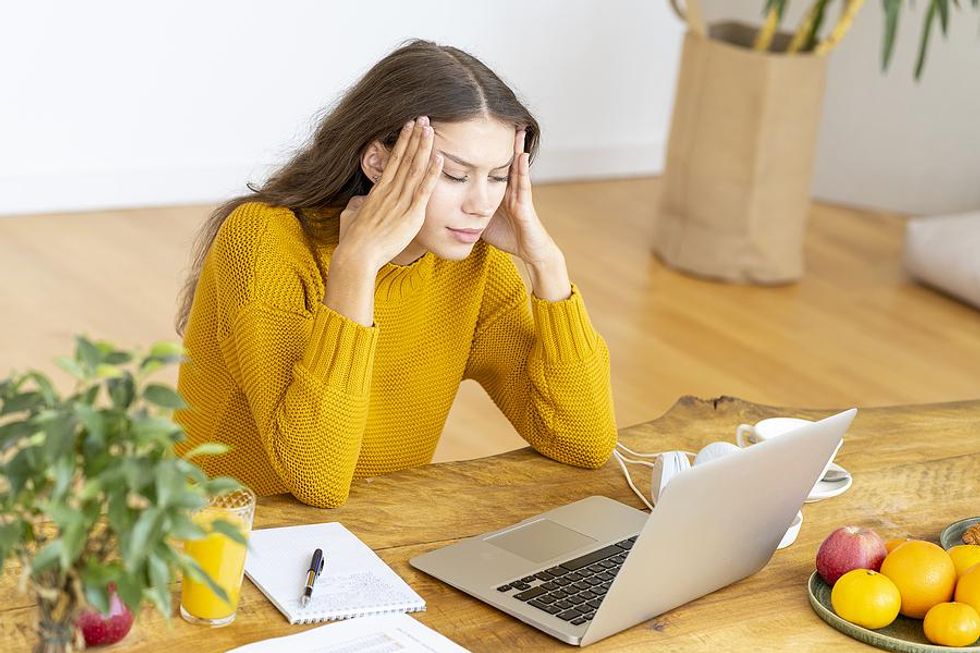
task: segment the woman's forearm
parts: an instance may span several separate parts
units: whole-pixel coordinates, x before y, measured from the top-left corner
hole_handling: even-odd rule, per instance
[[[377,270],[370,264],[356,257],[348,256],[338,248],[331,259],[323,303],[332,310],[364,326],[373,326],[373,317],[374,299]]]
[[[548,257],[533,264],[526,263],[534,296],[540,299],[553,302],[567,299],[571,293],[571,287],[565,259],[561,251],[556,249],[555,253]]]

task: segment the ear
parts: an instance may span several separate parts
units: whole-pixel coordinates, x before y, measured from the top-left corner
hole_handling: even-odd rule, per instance
[[[362,152],[360,159],[361,168],[363,172],[372,182],[382,174],[388,159],[389,153],[388,149],[382,144],[380,140],[376,140],[367,145]]]

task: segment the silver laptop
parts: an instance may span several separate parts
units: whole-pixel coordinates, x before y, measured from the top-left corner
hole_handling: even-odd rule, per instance
[[[411,565],[567,643],[586,646],[755,573],[767,563],[855,416],[854,408],[749,447],[740,453],[700,464],[672,478],[650,515],[603,496],[594,496],[548,511],[503,529],[467,539],[411,559]]]

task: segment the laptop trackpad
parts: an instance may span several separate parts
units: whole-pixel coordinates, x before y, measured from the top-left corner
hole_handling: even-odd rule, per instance
[[[584,546],[596,543],[596,540],[546,519],[542,519],[501,534],[488,537],[484,541],[533,562],[540,562],[551,559]]]

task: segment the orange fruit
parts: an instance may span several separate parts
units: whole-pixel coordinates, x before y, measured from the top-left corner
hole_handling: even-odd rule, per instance
[[[875,629],[882,628],[892,623],[898,615],[902,600],[898,588],[889,578],[875,571],[866,569],[854,569],[841,576],[834,585],[831,594],[831,603],[837,615],[848,621],[867,628]]]
[[[975,565],[980,564],[980,545],[970,544],[964,544],[951,547],[947,552],[953,561],[956,568],[958,578],[962,576],[964,572]]]
[[[912,540],[912,538],[899,538],[891,539],[885,542],[885,545],[887,553],[891,553],[891,551],[898,546],[904,543]]]
[[[980,614],[980,563],[966,570],[958,580],[954,596],[954,601],[969,604]]]
[[[936,544],[921,540],[913,540],[900,545],[887,555],[881,565],[880,572],[892,580],[899,589],[902,599],[901,614],[913,618],[923,618],[930,608],[937,604],[951,601],[956,583],[956,568],[948,553]]]
[[[923,628],[926,637],[931,643],[948,646],[965,646],[974,643],[980,636],[980,616],[974,608],[967,604],[955,602],[944,602],[936,605],[929,610],[923,622]]]

